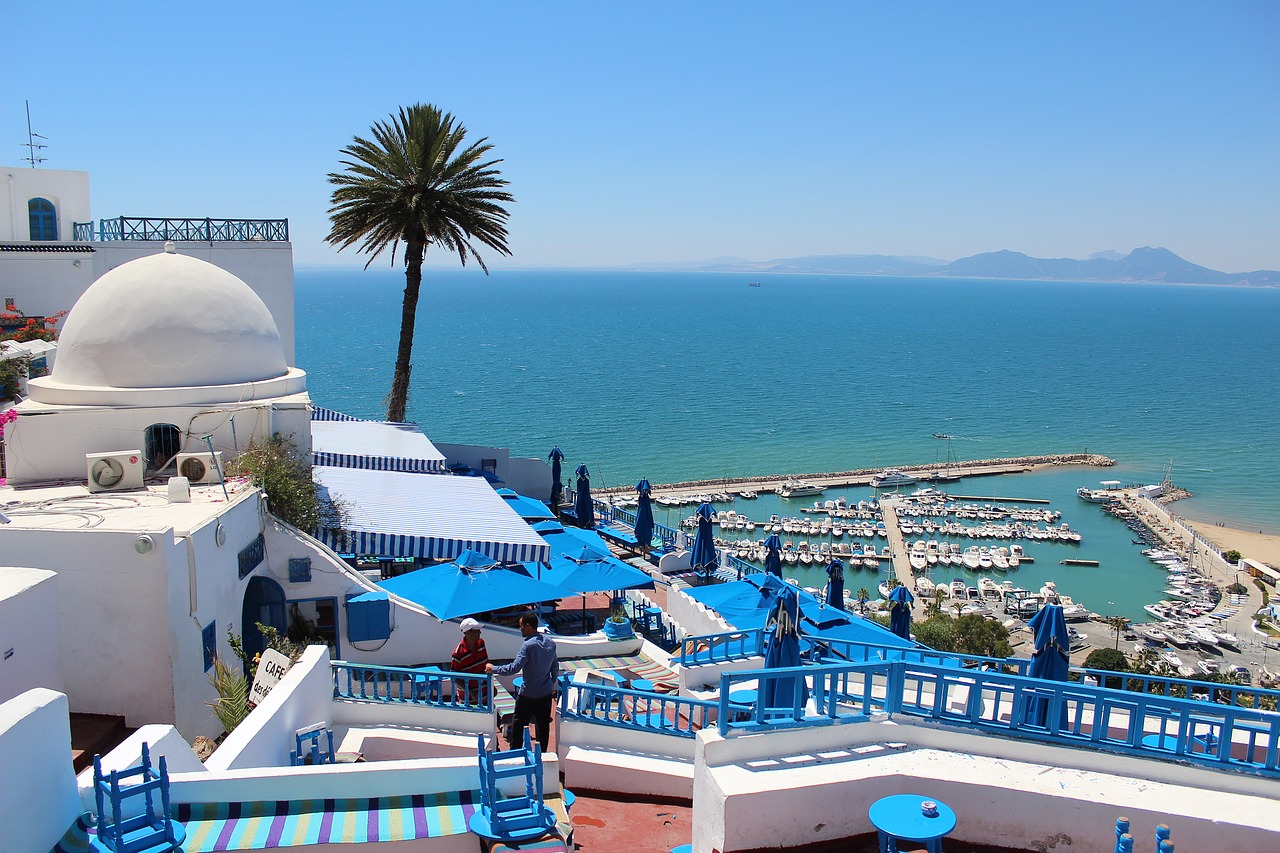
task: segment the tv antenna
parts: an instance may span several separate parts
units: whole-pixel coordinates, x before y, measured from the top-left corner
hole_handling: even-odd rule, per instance
[[[24,144],[28,149],[28,157],[22,159],[31,164],[31,168],[36,168],[39,163],[45,162],[47,158],[40,156],[39,152],[48,146],[35,140],[47,140],[47,137],[33,132],[31,128],[29,101],[24,101],[26,108],[28,135],[28,142]]]

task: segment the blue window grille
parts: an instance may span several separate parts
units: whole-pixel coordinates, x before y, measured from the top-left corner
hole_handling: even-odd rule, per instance
[[[217,644],[216,619],[202,629],[202,640],[204,671],[208,672],[212,668],[217,652]]]
[[[309,583],[311,580],[311,560],[308,556],[303,558],[290,558],[288,562],[289,574],[289,581],[292,583]]]
[[[30,237],[31,241],[54,241],[58,240],[56,207],[45,198],[34,198],[29,201],[28,205],[29,213]]]
[[[259,534],[252,542],[238,553],[238,566],[239,578],[243,579],[259,565],[265,559],[265,541],[263,535]]]

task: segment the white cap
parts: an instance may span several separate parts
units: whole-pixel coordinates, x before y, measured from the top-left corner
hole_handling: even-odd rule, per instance
[[[473,630],[478,630],[482,627],[479,622],[473,618],[468,617],[462,620],[461,625],[461,631],[464,633]]]

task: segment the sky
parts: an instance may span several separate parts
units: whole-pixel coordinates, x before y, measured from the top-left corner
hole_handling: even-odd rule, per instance
[[[404,105],[428,101],[457,116],[472,138],[488,137],[512,195],[508,260],[483,252],[494,267],[589,267],[738,257],[756,261],[819,254],[921,255],[947,260],[1005,248],[1041,257],[1085,257],[1094,252],[1160,245],[1204,266],[1232,272],[1280,268],[1280,2],[717,2],[330,2],[73,3],[6,3],[0,60],[0,165],[21,165],[29,100],[33,130],[49,138],[42,167],[90,172],[93,216],[288,218],[297,265],[363,266],[368,257],[328,246],[329,173],[340,169],[340,149]],[[429,251],[428,263],[458,263]]]

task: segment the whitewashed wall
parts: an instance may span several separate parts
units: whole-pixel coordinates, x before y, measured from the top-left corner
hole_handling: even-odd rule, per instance
[[[64,694],[38,687],[0,705],[0,817],[3,827],[3,848],[14,851],[49,851],[59,841],[81,811],[70,759],[70,735],[68,702]]]
[[[30,241],[28,201],[34,198],[45,198],[54,204],[58,217],[58,236],[60,241],[69,241],[73,238],[73,223],[88,221],[90,217],[90,193],[89,172],[14,166],[0,166],[0,181],[4,182],[0,189],[4,202],[0,209],[0,241]]]
[[[52,317],[60,312],[68,311],[95,279],[92,248],[86,243],[81,250],[74,253],[0,253],[0,308],[6,298],[12,298],[16,307],[28,316]]]
[[[0,566],[0,702],[4,702],[38,686],[61,692],[63,681],[59,658],[59,638],[58,587],[56,574],[47,570]]]
[[[460,444],[443,443],[433,439],[433,443],[445,456],[449,464],[460,463],[479,469],[484,459],[496,459],[496,474],[505,481],[505,487],[542,501],[549,499],[551,485],[550,466],[544,459],[512,457],[507,448]]]

